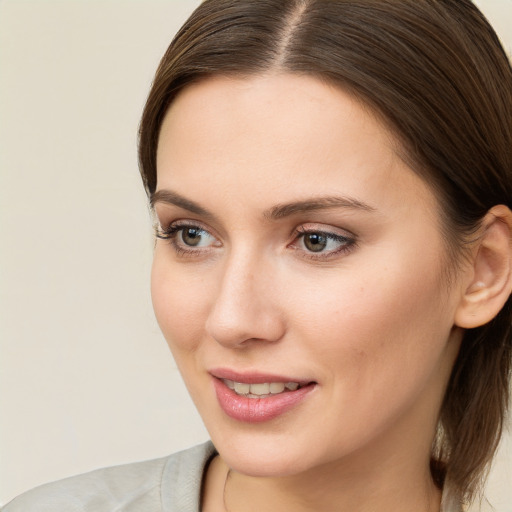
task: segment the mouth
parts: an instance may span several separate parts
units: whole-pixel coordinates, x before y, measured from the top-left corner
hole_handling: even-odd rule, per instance
[[[218,402],[222,410],[231,418],[242,422],[257,423],[268,421],[300,406],[317,386],[317,382],[309,380],[294,380],[294,378],[256,373],[246,373],[242,374],[228,370],[216,370],[209,373],[213,376],[213,384]]]
[[[241,396],[252,399],[257,399],[266,398],[291,391],[295,391],[308,384],[301,384],[298,382],[275,382],[255,383],[239,382],[227,379],[221,379],[224,384],[238,395]]]

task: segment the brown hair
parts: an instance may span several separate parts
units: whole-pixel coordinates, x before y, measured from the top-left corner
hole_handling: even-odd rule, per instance
[[[454,262],[463,251],[464,241],[477,227],[488,210],[498,204],[512,205],[512,72],[509,61],[495,33],[479,10],[468,0],[206,0],[192,15],[178,33],[160,63],[141,121],[139,145],[140,168],[145,188],[150,198],[156,188],[156,156],[160,127],[169,105],[183,88],[208,76],[222,74],[252,75],[275,70],[312,75],[331,82],[356,96],[382,117],[401,141],[406,161],[437,193],[443,214],[447,240]],[[432,451],[434,480],[441,486],[444,478],[461,499],[470,501],[499,442],[508,404],[512,354],[512,307],[510,298],[494,320],[482,327],[466,331],[460,353],[454,367],[440,414],[438,434]]]

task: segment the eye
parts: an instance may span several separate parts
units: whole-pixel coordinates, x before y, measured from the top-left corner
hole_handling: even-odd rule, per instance
[[[219,241],[208,231],[201,226],[185,223],[172,223],[165,229],[158,227],[156,229],[156,236],[161,239],[168,240],[176,252],[180,254],[186,253],[191,255],[196,254],[200,254],[212,247],[216,247],[221,245]]]
[[[332,257],[338,254],[347,252],[355,245],[356,241],[354,237],[343,235],[339,233],[332,232],[315,229],[309,229],[303,226],[297,229],[296,241],[292,245],[293,248],[303,250],[308,257],[315,259]]]
[[[177,232],[177,239],[185,245],[191,247],[203,247],[211,245],[215,240],[208,232],[200,228],[196,227],[181,227]]]
[[[307,250],[314,252],[321,252],[326,249],[330,240],[328,238],[325,234],[321,233],[308,233],[303,235],[302,240],[303,238],[303,243]]]

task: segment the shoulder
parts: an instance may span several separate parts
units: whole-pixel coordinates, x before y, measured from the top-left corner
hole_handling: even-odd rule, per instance
[[[1,512],[58,512],[62,511],[77,512],[112,510],[120,510],[119,505],[125,501],[139,502],[145,506],[150,505],[158,496],[159,477],[165,465],[165,459],[155,460],[101,469],[61,480],[37,487],[19,496],[3,508]]]
[[[37,487],[19,496],[2,508],[1,512],[108,512],[114,510],[156,512],[172,512],[179,510],[193,510],[198,507],[202,477],[206,465],[216,451],[209,442],[164,458],[101,469]]]

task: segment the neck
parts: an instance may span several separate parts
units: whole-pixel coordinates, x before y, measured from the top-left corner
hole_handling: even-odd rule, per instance
[[[423,470],[417,470],[392,458],[374,467],[364,469],[349,463],[346,467],[338,461],[320,468],[297,475],[282,477],[251,477],[228,469],[221,460],[225,477],[222,500],[224,512],[252,512],[264,510],[280,511],[309,512],[320,510],[327,512],[407,512],[439,512],[440,508],[441,494],[432,481],[426,463]]]
[[[328,462],[318,465],[311,465],[309,469],[282,476],[253,476],[230,469],[220,456],[215,459],[207,473],[203,493],[203,512],[259,512],[266,509],[275,512],[311,512],[320,510],[329,512],[440,512],[441,492],[434,483],[430,471],[430,458],[432,442],[435,434],[438,413],[451,368],[448,361],[445,370],[445,379],[436,379],[434,386],[426,386],[427,397],[420,397],[413,406],[368,443],[341,457],[329,461],[328,454],[323,454],[323,460]],[[459,347],[453,344],[453,360]]]
[[[230,469],[220,456],[214,460],[208,472],[204,490],[204,512],[259,512],[266,509],[275,512],[309,512],[321,510],[325,512],[389,512],[440,512],[441,493],[434,483],[430,473],[430,459],[431,445],[435,430],[435,412],[439,404],[433,403],[431,409],[403,419],[365,446],[345,456],[300,472],[283,476],[252,476]]]

